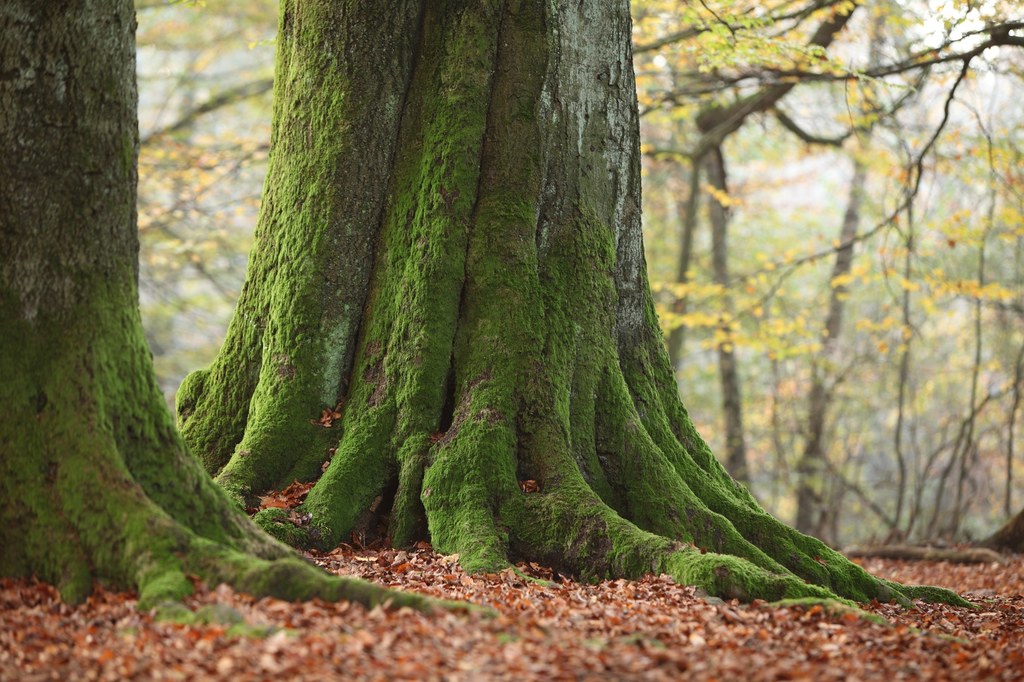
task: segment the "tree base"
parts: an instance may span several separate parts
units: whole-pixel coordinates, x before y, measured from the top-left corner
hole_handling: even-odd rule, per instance
[[[498,571],[516,560],[533,561],[585,579],[632,578],[660,572],[719,596],[749,600],[805,597],[909,602],[912,590],[876,579],[819,541],[800,534],[771,517],[719,465],[682,406],[655,313],[643,259],[640,219],[639,122],[630,58],[629,3],[524,3],[427,5],[414,37],[380,36],[398,51],[411,44],[416,58],[388,70],[408,75],[395,127],[378,126],[357,89],[345,93],[353,107],[337,129],[377,135],[384,165],[362,183],[389,188],[373,198],[326,189],[296,193],[294,183],[320,181],[322,173],[302,173],[306,159],[324,155],[362,163],[368,144],[307,137],[308,102],[320,102],[318,80],[294,76],[321,57],[294,27],[325,19],[300,4],[286,10],[279,52],[292,61],[281,77],[275,148],[250,273],[223,348],[212,366],[185,379],[177,400],[181,427],[190,446],[224,487],[240,500],[325,469],[299,510],[300,526],[271,511],[257,517],[280,540],[327,549],[383,518],[396,547],[425,538],[472,573]],[[337,263],[353,242],[372,246],[359,260],[368,285],[338,283]],[[353,53],[351,64],[392,51],[354,41],[338,46]],[[380,28],[379,16],[353,12],[350,21],[367,23],[367,36]]]
[[[1024,553],[1024,510],[1022,510],[991,536],[980,543],[983,547],[1012,552]]]

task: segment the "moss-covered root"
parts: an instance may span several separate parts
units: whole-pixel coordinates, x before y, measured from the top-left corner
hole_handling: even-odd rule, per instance
[[[978,609],[977,605],[968,601],[955,592],[949,589],[931,586],[905,585],[888,581],[884,581],[888,586],[910,600],[918,600],[933,603],[942,603],[965,608]]]
[[[825,588],[807,583],[791,574],[778,574],[767,571],[741,558],[713,553],[704,553],[694,548],[687,548],[667,554],[660,569],[681,584],[692,585],[704,590],[710,594],[726,599],[737,599],[743,602],[749,602],[758,599],[773,601],[784,599],[812,599],[829,600],[850,604]]]
[[[460,554],[461,567],[470,572],[489,572],[499,570],[508,565],[508,529],[499,521],[494,511],[502,499],[513,503],[522,495],[515,483],[514,434],[507,424],[493,417],[494,412],[484,408],[476,411],[468,402],[464,410],[472,416],[464,417],[456,435],[450,441],[438,443],[434,461],[424,474],[422,498],[432,543],[440,551]]]
[[[305,512],[276,508],[269,508],[258,511],[253,518],[257,526],[279,541],[291,547],[301,549],[308,549],[319,545],[319,533],[315,527],[308,525],[297,525],[293,520],[293,514],[301,514]]]
[[[502,508],[503,520],[510,523],[513,539],[513,551],[536,561],[553,562],[555,567],[574,573],[585,579],[618,578],[635,579],[651,573],[666,573],[680,583],[698,587],[715,596],[749,602],[755,599],[772,601],[784,598],[842,599],[828,588],[808,583],[781,568],[778,572],[768,570],[740,557],[705,551],[646,531],[624,519],[602,502],[584,485],[570,485],[549,493],[523,495],[521,505],[506,505]]]
[[[193,586],[189,576],[196,576],[211,584],[225,583],[237,590],[258,597],[271,597],[291,601],[301,601],[317,598],[327,601],[351,601],[370,608],[380,605],[397,608],[408,607],[424,612],[440,610],[488,610],[468,603],[442,600],[416,593],[391,590],[362,580],[331,575],[295,556],[267,561],[196,537],[181,560],[171,557],[155,562],[160,570],[140,571],[136,577],[139,594],[139,608],[146,609],[179,600],[192,593]]]
[[[772,573],[778,570],[746,551],[736,551],[737,535],[741,545],[749,544],[804,582],[821,586],[841,597],[861,603],[875,599],[885,602],[895,601],[909,607],[912,596],[900,585],[878,579],[817,539],[798,532],[761,509],[745,489],[734,482],[714,457],[678,404],[673,382],[670,396],[659,402],[659,391],[664,392],[657,379],[641,371],[633,371],[629,390],[621,382],[609,381],[605,389],[611,411],[602,415],[602,426],[621,434],[622,450],[645,460],[644,466],[630,472],[630,486],[643,490],[671,490],[666,480],[696,499],[700,514],[708,519],[701,534],[692,531],[694,542],[706,549],[744,557]],[[649,406],[641,419],[626,391],[633,391]],[[954,593],[933,592],[940,601],[958,603]],[[639,429],[622,428],[622,415],[644,427]],[[673,418],[681,423],[682,435],[677,437],[668,427]],[[654,524],[637,519],[640,526],[656,531]],[[663,408],[666,404],[678,408],[673,417]],[[670,494],[671,504],[679,504],[682,495]],[[687,511],[685,524],[692,526],[693,512]],[[648,352],[661,351],[660,347]]]

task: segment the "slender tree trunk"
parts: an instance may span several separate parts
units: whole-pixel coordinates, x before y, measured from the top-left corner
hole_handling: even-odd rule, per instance
[[[707,176],[714,193],[708,194],[708,210],[712,239],[712,264],[714,281],[723,288],[721,317],[723,321],[720,330],[725,337],[717,346],[718,362],[726,440],[725,462],[727,470],[738,481],[745,483],[749,480],[742,414],[742,400],[738,367],[732,335],[734,321],[731,299],[728,293],[730,282],[728,263],[728,240],[729,208],[722,201],[728,194],[727,173],[721,146],[712,149],[706,158]]]
[[[433,601],[414,594],[400,595],[362,582],[330,577],[295,557],[290,550],[261,531],[238,510],[185,450],[158,388],[138,313],[138,247],[135,210],[138,136],[136,118],[134,15],[131,0],[75,0],[59,3],[16,0],[0,5],[0,62],[9,68],[0,80],[0,251],[0,402],[3,406],[0,431],[0,576],[37,576],[59,586],[66,600],[80,600],[97,581],[138,591],[143,608],[192,592],[191,575],[213,582],[225,581],[251,593],[284,597],[350,598],[372,605],[386,598],[425,607]]]
[[[1011,408],[1007,417],[1007,432],[1006,471],[1004,494],[1004,515],[1009,516],[1012,509],[1013,482],[1014,478],[1013,474],[1015,459],[1016,430],[1017,418],[1020,409],[1022,384],[1024,380],[1024,343],[1017,351],[1015,364]]]
[[[299,522],[271,510],[256,515],[262,525],[292,542],[328,547],[379,520],[397,545],[424,537],[473,572],[499,569],[518,557],[585,577],[630,577],[661,571],[716,594],[740,598],[841,594],[856,599],[901,597],[915,591],[876,580],[815,539],[797,533],[766,514],[717,462],[681,405],[648,285],[640,229],[639,123],[631,58],[629,2],[574,3],[478,1],[405,3],[383,18],[377,6],[324,0],[282,4],[273,150],[257,238],[245,289],[224,347],[212,366],[187,378],[178,394],[179,416],[188,440],[212,472],[239,499],[327,468],[306,498]]]
[[[788,462],[789,453],[793,451],[791,440],[791,436],[784,441],[783,437],[784,429],[780,412],[782,400],[780,393],[781,376],[779,362],[776,356],[769,359],[772,384],[769,412],[774,472],[772,479],[771,492],[772,508],[778,509],[780,501],[783,495],[781,491],[784,487],[788,493],[790,473]],[[767,322],[769,318],[770,312],[766,317]]]
[[[684,203],[680,228],[680,252],[677,268],[676,283],[685,286],[688,282],[688,274],[692,263],[693,242],[697,226],[698,210],[700,195],[700,163],[696,160],[691,160],[689,166],[688,194]],[[672,367],[676,372],[680,368],[685,347],[685,326],[677,325],[670,331],[667,342]],[[684,293],[676,296],[673,306],[673,312],[678,315],[685,315],[687,308],[687,297]]]
[[[977,447],[974,435],[977,411],[976,407],[983,357],[983,337],[982,302],[980,298],[975,302],[974,328],[975,336],[975,350],[972,368],[968,426],[964,446],[960,452],[952,517],[947,533],[951,537],[957,537],[965,510],[964,489],[968,474],[969,463],[973,458],[972,453],[976,453]],[[988,230],[983,233],[978,256],[978,281],[982,288],[986,282],[986,241]]]
[[[830,280],[833,284],[829,297],[826,319],[821,335],[822,350],[818,358],[811,361],[811,387],[808,398],[807,436],[798,467],[796,528],[804,533],[820,533],[823,514],[821,490],[826,469],[824,436],[827,417],[833,395],[827,385],[827,373],[834,354],[835,343],[841,332],[847,287],[840,281],[851,271],[866,177],[866,168],[859,159],[855,159],[853,176],[839,235],[840,247],[837,251]]]
[[[1024,380],[1024,342],[1017,351],[1013,380],[1011,409],[1007,418],[1007,434],[1006,473],[1004,493],[1004,516],[1010,516],[1013,507],[1012,503],[1014,476],[1014,467],[1016,451],[1016,424],[1021,402],[1022,384]],[[1018,237],[1015,244],[1014,263],[1014,268],[1017,290],[1021,291],[1022,278],[1021,265],[1024,239]],[[1017,305],[1021,305],[1020,298]]]
[[[964,500],[964,490],[968,477],[968,469],[977,455],[977,443],[974,437],[975,421],[973,417],[978,390],[983,356],[983,305],[980,297],[975,302],[974,330],[975,334],[975,351],[970,394],[970,407],[972,415],[967,441],[972,447],[964,451],[959,464],[955,500],[950,535],[954,536],[959,532],[962,518],[966,513],[966,507],[970,506],[970,500]],[[982,233],[978,256],[978,282],[980,287],[985,287],[987,279],[986,259],[987,239],[990,231],[994,228],[998,197],[996,190],[997,177],[995,173],[991,138],[989,138],[987,151],[990,171],[990,192],[988,209],[986,217],[986,228]],[[1017,410],[1014,404],[1013,411]]]
[[[910,287],[904,287],[901,299],[901,319],[903,335],[900,351],[898,375],[897,420],[894,430],[893,445],[897,468],[896,488],[897,492],[896,507],[892,527],[889,534],[893,537],[908,537],[913,530],[916,514],[911,514],[905,529],[901,531],[900,526],[905,502],[908,473],[907,457],[904,434],[906,428],[908,401],[912,402],[913,390],[911,370],[913,333],[913,324],[911,308],[912,295]],[[907,204],[905,212],[906,220],[906,235],[903,274],[904,281],[911,281],[915,251],[915,236],[916,226],[913,202]]]

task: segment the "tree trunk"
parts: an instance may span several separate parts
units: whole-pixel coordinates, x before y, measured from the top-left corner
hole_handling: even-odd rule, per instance
[[[680,228],[680,252],[677,264],[676,283],[683,286],[688,283],[692,257],[694,236],[697,228],[698,207],[701,194],[700,189],[700,164],[691,158],[689,165],[688,192],[685,202],[681,202],[683,207]],[[685,349],[685,324],[676,324],[668,335],[667,344],[671,365],[674,371],[678,371],[681,367]],[[681,316],[686,314],[688,298],[684,290],[674,297],[672,312]]]
[[[366,583],[331,577],[300,560],[284,545],[267,536],[238,511],[186,451],[158,390],[138,311],[138,242],[135,222],[137,135],[136,113],[134,14],[131,0],[76,0],[60,3],[17,0],[0,5],[0,62],[10,67],[0,79],[0,254],[0,399],[4,412],[0,425],[0,576],[34,575],[59,586],[66,600],[81,600],[98,580],[118,588],[137,588],[143,607],[192,592],[191,575],[230,583],[250,593],[296,598],[317,596],[375,603],[387,598],[424,607],[433,602],[418,595],[398,595]]]
[[[980,543],[982,546],[1002,550],[1017,552],[1024,552],[1024,509],[1012,518],[994,534]]]
[[[728,196],[727,175],[723,152],[721,146],[715,146],[706,157],[705,161],[710,186],[715,192],[708,192],[708,209],[712,238],[712,261],[714,281],[723,288],[721,319],[721,331],[725,337],[717,346],[719,374],[722,394],[722,406],[726,436],[726,452],[725,461],[727,470],[738,482],[747,483],[749,479],[742,415],[742,401],[738,366],[731,334],[734,322],[731,298],[729,294],[728,241],[729,208],[722,202]]]
[[[806,533],[820,533],[822,529],[823,509],[822,490],[826,468],[826,456],[824,438],[825,426],[833,395],[827,385],[825,375],[833,358],[835,344],[841,331],[847,287],[836,280],[849,274],[853,265],[854,245],[860,220],[860,211],[866,178],[866,168],[859,159],[855,159],[853,176],[839,236],[841,246],[837,249],[830,280],[832,284],[825,323],[821,336],[822,350],[819,358],[812,359],[811,374],[811,388],[808,398],[808,415],[807,438],[797,468],[798,477],[796,529]]]
[[[306,499],[299,526],[270,509],[257,520],[287,540],[329,547],[384,518],[393,543],[405,544],[425,536],[471,571],[493,571],[518,557],[589,578],[662,572],[725,597],[841,596],[861,600],[911,595],[913,590],[876,580],[817,540],[797,533],[766,514],[717,462],[681,406],[647,282],[640,228],[639,129],[631,56],[629,2],[404,2],[382,15],[377,6],[322,0],[282,3],[271,163],[248,278],[224,347],[211,367],[188,376],[178,394],[179,419],[190,446],[237,500],[324,471]]]

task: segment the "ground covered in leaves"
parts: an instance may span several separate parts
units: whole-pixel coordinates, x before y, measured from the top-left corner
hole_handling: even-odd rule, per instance
[[[63,605],[53,588],[31,581],[0,580],[0,680],[99,679],[383,679],[600,679],[791,680],[954,679],[1021,680],[1024,674],[1024,556],[1002,564],[965,565],[868,559],[862,563],[872,572],[901,581],[936,584],[957,589],[978,606],[976,610],[924,604],[908,611],[892,605],[872,604],[868,609],[887,618],[890,625],[873,624],[851,614],[831,616],[819,606],[781,608],[763,603],[745,605],[704,600],[666,577],[588,585],[572,582],[535,565],[482,576],[468,576],[457,567],[457,557],[443,557],[424,546],[411,550],[342,548],[311,559],[334,573],[360,576],[389,586],[490,605],[498,615],[440,613],[428,616],[407,610],[364,609],[350,604],[289,603],[237,594],[225,587],[202,588],[187,606],[210,619],[210,624],[187,626],[158,621],[136,611],[133,596],[100,590],[82,606]],[[241,615],[245,624],[232,626]]]

